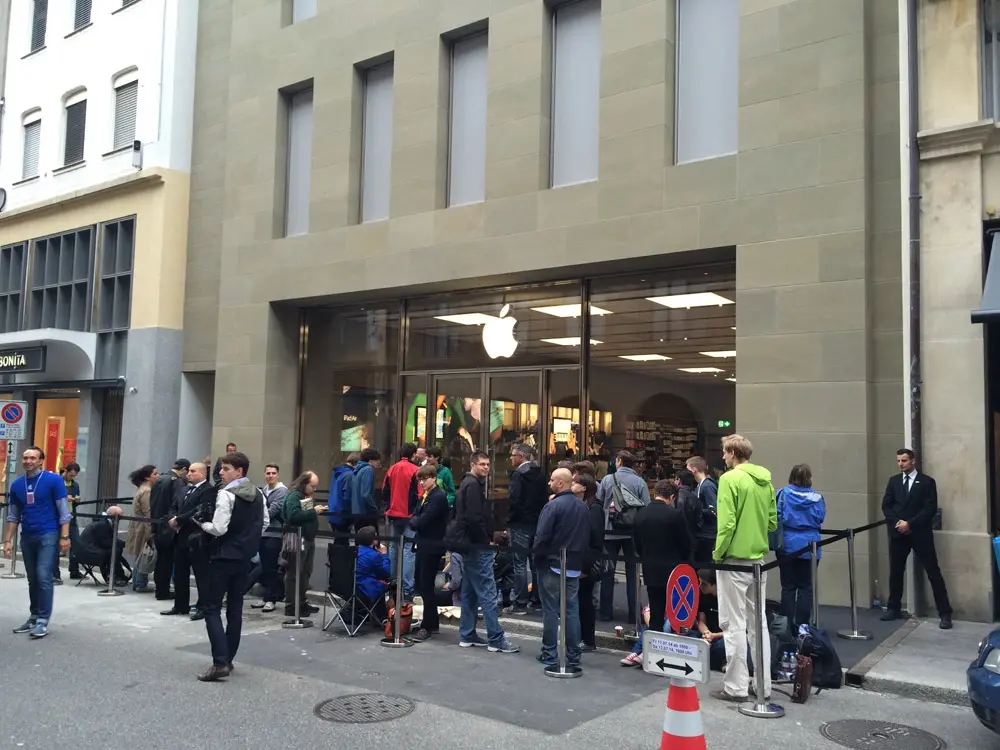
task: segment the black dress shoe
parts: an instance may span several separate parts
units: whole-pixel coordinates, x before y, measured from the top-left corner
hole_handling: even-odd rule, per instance
[[[228,666],[214,666],[214,665],[205,672],[198,676],[198,680],[204,682],[209,682],[222,680],[229,676],[230,672]]]
[[[939,628],[943,630],[949,630],[953,628],[952,615],[942,615],[940,618]]]
[[[199,611],[190,615],[190,621],[197,621],[205,619],[205,614]]]
[[[901,619],[901,613],[897,610],[887,609],[881,616],[880,620],[885,622]]]
[[[167,610],[159,612],[163,616],[171,616],[187,614],[184,611],[172,608],[172,609]]]

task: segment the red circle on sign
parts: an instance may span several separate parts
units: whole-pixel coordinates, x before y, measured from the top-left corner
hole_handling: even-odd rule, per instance
[[[23,411],[19,404],[9,403],[0,410],[0,417],[6,424],[17,424],[23,417]]]
[[[691,565],[681,564],[674,568],[668,580],[667,591],[667,619],[675,633],[684,629],[691,628],[697,619],[700,591],[699,581],[696,571]]]

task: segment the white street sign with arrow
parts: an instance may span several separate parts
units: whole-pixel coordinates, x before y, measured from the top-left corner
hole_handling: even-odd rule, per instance
[[[645,672],[665,677],[684,679],[699,683],[708,683],[710,675],[709,662],[709,644],[703,639],[646,630],[643,636],[643,668]]]

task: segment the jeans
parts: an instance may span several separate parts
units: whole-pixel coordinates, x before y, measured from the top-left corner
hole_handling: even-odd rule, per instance
[[[259,581],[262,574],[262,566],[259,554],[250,560],[250,569],[247,578],[246,588],[243,595],[245,597],[250,594],[251,590],[257,583]]]
[[[798,558],[785,563],[779,567],[781,586],[781,613],[787,617],[793,633],[797,633],[799,625],[810,623],[813,597],[810,560]]]
[[[537,571],[532,566],[530,579],[531,583],[531,591],[529,592],[528,566],[535,533],[535,526],[531,524],[510,524],[509,530],[513,561],[514,584],[513,599],[515,605],[522,607],[530,601],[539,602],[539,595]]]
[[[279,561],[282,543],[281,538],[263,537],[260,543],[259,552],[261,565],[260,582],[265,589],[262,601],[274,603],[284,600],[284,583],[282,574],[279,570]]]
[[[616,562],[613,566],[608,566],[609,570],[602,580],[600,594],[600,613],[603,619],[609,621],[613,619]],[[636,561],[625,562],[627,603],[630,623],[634,623],[636,619]],[[623,555],[627,557],[634,557],[634,545],[632,539],[610,539],[605,542],[606,551],[608,555],[616,557]]]
[[[48,623],[51,617],[53,606],[53,565],[58,549],[59,531],[38,535],[21,535],[20,544],[29,591],[30,616],[38,622]]]
[[[723,685],[726,692],[732,696],[747,697],[750,681],[748,662],[748,634],[750,642],[754,642],[759,628],[763,634],[763,664],[771,664],[770,643],[764,611],[756,612],[752,593],[753,577],[752,573],[725,571],[719,570],[717,574],[720,624],[723,630],[727,662],[727,666]],[[771,694],[771,669],[764,669],[764,696]],[[725,559],[727,565],[751,565],[756,561],[736,559]],[[766,590],[766,573],[762,573],[762,589]],[[763,590],[759,599],[764,602]]]
[[[203,600],[206,628],[210,643],[214,666],[226,666],[234,660],[240,644],[242,627],[243,593],[246,587],[249,568],[248,562],[229,560],[216,560],[207,564],[205,571],[205,577],[208,590]],[[221,616],[222,599],[227,597],[226,612],[226,627],[223,627]]]
[[[493,552],[480,550],[468,552],[463,558],[464,564],[464,573],[461,586],[461,612],[459,628],[461,641],[472,641],[479,638],[476,629],[478,607],[482,607],[488,642],[492,645],[501,645],[506,638],[499,622],[496,604],[496,587],[493,574]]]
[[[403,564],[403,593],[405,601],[413,598],[415,567],[415,555],[413,543],[416,533],[409,526],[409,519],[390,518],[392,525],[391,531],[393,539],[388,546],[388,552],[390,559],[392,577],[397,577],[397,540],[401,533],[404,537]]]
[[[547,661],[556,661],[558,653],[557,649],[560,620],[560,575],[547,568],[539,572],[539,586],[543,617],[542,658]],[[566,622],[561,624],[565,628],[566,654],[567,665],[579,666],[581,658],[581,632],[579,614],[579,578],[566,577]]]

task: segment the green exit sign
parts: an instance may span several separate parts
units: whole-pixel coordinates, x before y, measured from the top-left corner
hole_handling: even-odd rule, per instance
[[[719,420],[718,423],[718,427],[721,428],[726,428],[731,427],[731,421],[727,420]]]

